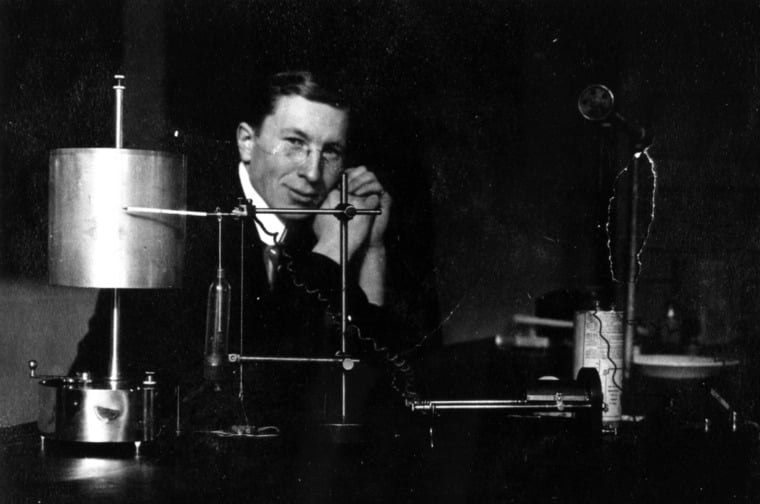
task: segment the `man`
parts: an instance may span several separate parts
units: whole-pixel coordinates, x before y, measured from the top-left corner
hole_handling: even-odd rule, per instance
[[[362,166],[346,166],[350,110],[346,102],[307,72],[275,74],[251,114],[250,122],[239,123],[236,136],[240,161],[230,195],[243,196],[257,209],[280,208],[300,210],[333,209],[340,203],[339,183],[344,170],[347,175],[348,203],[359,209],[380,209],[380,215],[357,215],[348,223],[349,309],[352,320],[349,353],[366,352],[393,358],[384,329],[386,277],[386,252],[384,240],[392,200],[373,172]],[[244,223],[243,245],[234,225],[225,227],[225,260],[235,296],[241,293],[233,305],[231,347],[247,355],[318,357],[333,357],[340,348],[340,222],[334,215],[280,214],[259,214]],[[257,422],[287,422],[291,420],[334,420],[341,400],[338,364],[268,363],[244,366],[240,382],[245,392],[245,417],[253,416]]]
[[[364,216],[353,219],[349,225],[348,261],[352,261],[359,252],[359,285],[371,303],[383,306],[385,291],[385,248],[383,237],[387,226],[391,200],[374,174],[365,167],[344,167],[349,121],[349,110],[336,96],[321,88],[310,73],[289,73],[275,75],[270,84],[270,110],[251,125],[243,121],[237,128],[237,141],[241,162],[239,173],[242,189],[246,197],[260,207],[292,208],[298,209],[333,208],[339,203],[338,183],[344,168],[348,176],[348,203],[360,209],[381,209],[380,216]],[[322,215],[315,218],[313,228],[317,241],[312,250],[337,264],[339,260],[339,221],[334,216]],[[270,215],[258,218],[273,228],[258,227],[259,237],[266,242],[271,238],[268,231],[282,237],[288,222],[310,219],[308,214],[289,214],[274,216]]]

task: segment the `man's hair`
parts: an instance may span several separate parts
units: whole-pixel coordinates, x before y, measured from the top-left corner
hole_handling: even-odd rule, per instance
[[[334,80],[322,75],[318,76],[308,71],[291,71],[274,74],[268,81],[265,88],[255,95],[246,119],[254,128],[259,129],[267,116],[273,113],[278,99],[284,96],[300,96],[311,101],[322,103],[348,112],[350,108],[348,94],[343,86]]]

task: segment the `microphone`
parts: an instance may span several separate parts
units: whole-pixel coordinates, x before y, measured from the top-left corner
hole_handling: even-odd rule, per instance
[[[620,114],[614,110],[615,99],[613,93],[607,86],[600,84],[594,84],[588,86],[581,91],[577,102],[578,110],[585,119],[594,122],[601,122],[606,121],[610,124],[614,124],[621,127],[624,132],[631,138],[635,149],[641,150],[650,145],[653,139],[651,132],[642,127],[637,127],[630,123]]]
[[[218,267],[216,279],[210,285],[208,293],[204,361],[204,379],[214,384],[216,389],[220,389],[220,384],[224,381],[227,367],[229,331],[230,305],[231,287],[225,276],[223,268]]]

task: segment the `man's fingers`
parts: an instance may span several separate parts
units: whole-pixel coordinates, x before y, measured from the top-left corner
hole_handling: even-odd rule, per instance
[[[377,194],[372,194],[365,197],[360,197],[352,198],[351,203],[358,208],[365,209],[377,209],[380,205],[380,196]]]
[[[380,207],[381,199],[381,193],[378,191],[369,191],[365,194],[349,194],[349,198],[348,203],[353,205],[358,208],[365,209],[375,209]],[[324,201],[321,207],[325,209],[334,209],[340,202],[340,192],[336,190],[332,190]]]
[[[334,208],[340,201],[340,192],[336,189],[332,189],[328,194],[321,206],[322,209],[329,208]]]
[[[348,190],[349,194],[362,197],[375,193],[376,194],[383,194],[383,187],[378,180],[375,174],[366,169],[367,168],[363,166],[358,167],[347,170],[348,174]]]

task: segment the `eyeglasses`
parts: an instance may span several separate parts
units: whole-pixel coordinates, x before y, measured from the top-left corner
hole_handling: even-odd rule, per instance
[[[298,137],[290,137],[278,140],[273,149],[269,150],[265,148],[256,140],[255,145],[264,152],[270,155],[284,158],[293,163],[299,165],[305,164],[313,152],[318,153],[322,163],[325,168],[331,170],[341,170],[344,157],[343,152],[336,147],[331,146],[319,148]]]

